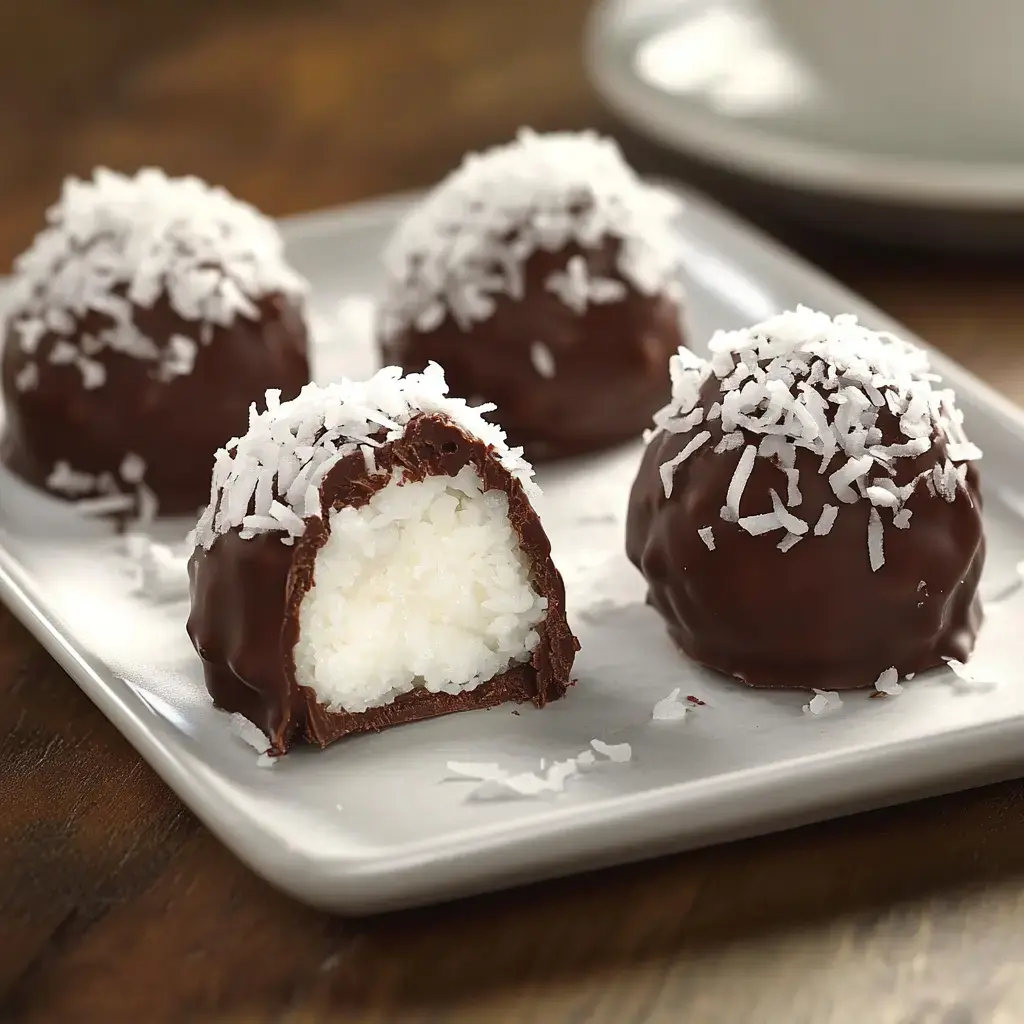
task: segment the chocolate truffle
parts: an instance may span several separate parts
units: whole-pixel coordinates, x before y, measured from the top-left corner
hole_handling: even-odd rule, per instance
[[[284,753],[295,740],[325,745],[346,735],[509,701],[532,701],[539,706],[564,695],[578,645],[566,622],[563,580],[551,560],[549,542],[530,500],[536,491],[530,466],[505,443],[504,433],[461,400],[447,398],[443,372],[433,365],[424,374],[402,377],[399,368],[383,369],[367,382],[307,386],[295,400],[280,404],[273,391],[246,435],[217,454],[211,503],[198,523],[189,570],[192,607],[187,630],[203,662],[208,689],[218,707],[244,715],[267,734],[274,753]]]
[[[89,181],[69,179],[42,232],[17,262],[6,322],[2,378],[7,417],[2,452],[7,466],[26,480],[59,496],[79,501],[82,510],[139,515],[197,513],[209,496],[212,459],[218,448],[247,427],[249,405],[273,387],[292,398],[309,379],[304,302],[307,285],[284,261],[282,241],[274,225],[254,208],[194,178],[171,179],[153,168],[130,178],[101,168]]]
[[[672,361],[673,399],[657,416],[632,490],[627,519],[627,555],[647,578],[649,603],[663,616],[673,639],[694,660],[755,686],[836,689],[870,686],[883,675],[918,673],[951,658],[963,662],[972,651],[982,613],[977,591],[985,552],[976,461],[982,454],[966,437],[952,391],[941,388],[924,351],[893,336],[866,330],[851,316],[830,317],[801,307],[749,329],[715,335],[707,362],[682,349]]]
[[[680,202],[666,192],[643,182],[624,161],[615,143],[590,133],[538,135],[524,130],[514,142],[467,158],[464,164],[429,194],[398,228],[383,253],[387,282],[380,310],[378,330],[385,360],[418,372],[432,360],[441,364],[454,392],[496,404],[509,438],[535,460],[581,453],[638,437],[670,394],[666,360],[682,343],[680,320],[680,246],[672,227]]]

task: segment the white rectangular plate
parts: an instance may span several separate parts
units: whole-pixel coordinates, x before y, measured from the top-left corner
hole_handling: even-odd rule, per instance
[[[583,645],[568,698],[545,709],[507,707],[455,716],[346,740],[323,752],[300,750],[264,768],[207,698],[199,663],[184,633],[187,603],[154,604],[134,595],[129,564],[102,526],[75,524],[66,511],[5,476],[0,485],[0,595],[206,825],[254,870],[302,900],[353,914],[430,902],[742,836],[1015,775],[1024,761],[1024,691],[1018,678],[1024,643],[1018,624],[1024,603],[1016,567],[1024,555],[1024,474],[1019,470],[1024,414],[953,363],[938,355],[935,364],[957,390],[971,437],[982,446],[989,553],[984,585],[988,615],[972,670],[981,683],[967,683],[946,669],[918,677],[895,699],[850,692],[838,710],[818,717],[802,712],[808,694],[755,692],[690,665],[672,649],[657,615],[644,606],[644,584],[623,555],[623,511],[640,451],[638,444],[538,474],[546,495],[540,507],[567,585],[571,618]],[[698,197],[691,197],[679,233],[689,275],[689,335],[700,349],[714,328],[743,326],[801,302],[832,312],[856,312],[870,327],[894,328],[886,318],[784,250]],[[379,283],[375,257],[409,199],[399,197],[285,223],[291,260],[313,283],[318,378],[367,375],[376,363],[365,322],[337,316],[339,301],[373,294]],[[472,782],[452,779],[447,761],[491,762],[518,772],[578,754],[595,738],[633,746],[629,763],[604,761],[568,781],[564,792],[528,798],[480,799]],[[676,687],[707,702],[678,722],[652,722],[652,706]],[[187,524],[169,525],[164,535],[184,535]]]

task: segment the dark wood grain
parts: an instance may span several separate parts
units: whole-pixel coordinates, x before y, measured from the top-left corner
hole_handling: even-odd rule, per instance
[[[702,852],[445,906],[365,921],[345,921],[312,911],[271,890],[214,841],[6,611],[0,613],[0,1019],[34,1021],[176,1021],[535,1022],[541,1024],[849,1022],[864,1024],[1008,1024],[1024,1017],[1024,788],[1016,782]],[[585,84],[577,54],[585,0],[306,0],[4,0],[0,12],[0,246],[6,260],[27,243],[64,175],[103,162],[129,170],[147,162],[201,174],[278,215],[432,182],[469,149],[507,138],[518,126],[613,128]],[[904,255],[793,234],[815,258],[1008,393],[1024,400],[1024,302],[1020,261]],[[626,134],[631,153],[653,170],[676,165]]]

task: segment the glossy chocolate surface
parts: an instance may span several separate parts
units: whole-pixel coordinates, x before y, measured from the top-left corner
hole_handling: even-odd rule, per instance
[[[524,446],[527,458],[537,461],[594,451],[639,437],[649,424],[651,415],[669,400],[668,358],[683,344],[678,303],[666,295],[645,296],[625,281],[616,266],[618,242],[607,242],[599,248],[567,247],[556,253],[537,251],[524,263],[522,299],[496,294],[494,313],[464,330],[449,316],[435,329],[425,332],[410,326],[382,342],[384,361],[418,373],[431,361],[441,364],[453,394],[495,403],[510,444]],[[589,277],[620,281],[627,292],[619,301],[589,304],[583,313],[575,311],[545,286],[553,271],[563,270],[574,255],[585,258]],[[550,377],[538,370],[533,345],[543,344],[554,363]]]
[[[192,604],[187,631],[203,661],[207,687],[218,707],[245,715],[270,737],[272,751],[284,754],[292,743],[303,741],[324,746],[344,736],[464,710],[528,700],[540,706],[565,694],[578,644],[566,622],[564,584],[551,559],[548,538],[521,484],[506,471],[483,443],[469,436],[442,416],[422,414],[411,420],[402,438],[375,450],[378,473],[369,475],[361,452],[345,457],[327,476],[320,490],[324,509],[362,506],[389,481],[392,468],[404,465],[407,480],[416,481],[432,475],[454,476],[469,463],[478,470],[485,490],[499,489],[508,496],[509,519],[529,563],[534,589],[548,599],[547,615],[537,628],[541,639],[529,662],[515,665],[475,689],[455,695],[415,689],[388,704],[357,713],[330,710],[319,703],[313,691],[296,683],[293,650],[298,637],[300,603],[314,583],[315,558],[329,535],[329,517],[308,520],[306,533],[291,546],[282,544],[279,534],[262,534],[244,541],[236,529],[217,538],[208,551],[198,547],[189,562]]]

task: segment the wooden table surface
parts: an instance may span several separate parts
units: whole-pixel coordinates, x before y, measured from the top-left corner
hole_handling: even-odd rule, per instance
[[[11,616],[0,613],[0,1021],[304,1021],[762,1024],[833,1021],[860,1024],[1008,1024],[1024,1018],[1024,786],[1015,782],[733,845],[446,906],[355,922],[329,917],[282,897],[243,867],[208,834]],[[468,149],[505,139],[520,125],[617,129],[585,84],[577,53],[586,0],[144,0],[2,0],[0,8],[0,244],[5,261],[27,243],[64,175],[104,162],[128,170],[148,162],[215,180],[276,215],[431,183]],[[1016,398],[1024,400],[1024,293],[1021,260],[914,256],[838,241],[799,238],[800,244],[840,277]],[[649,169],[666,169],[666,157],[626,136],[630,151]]]

